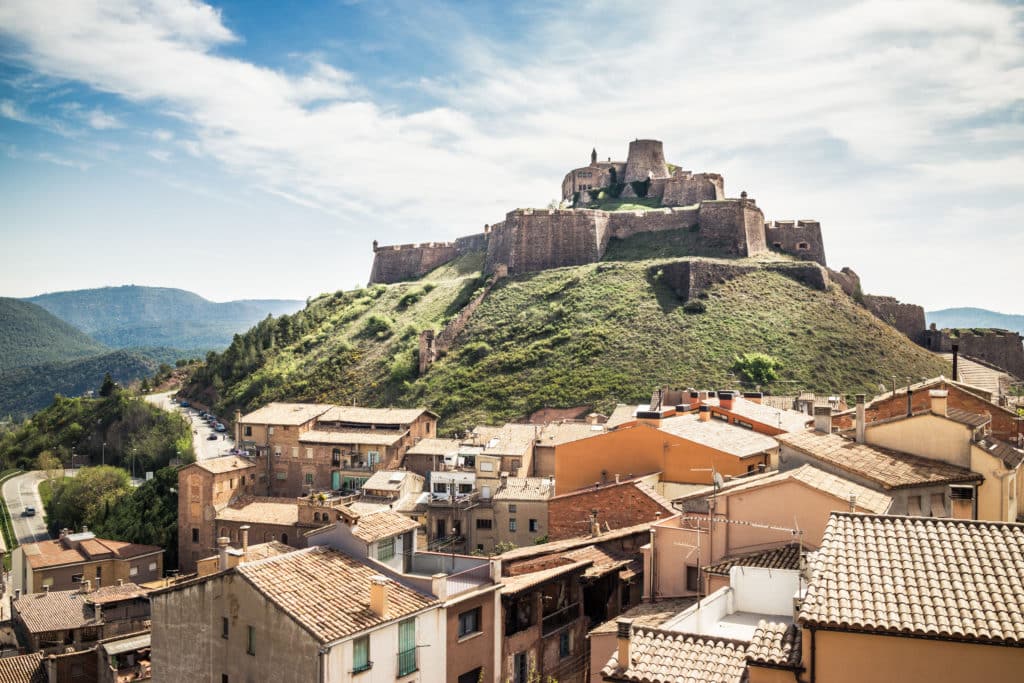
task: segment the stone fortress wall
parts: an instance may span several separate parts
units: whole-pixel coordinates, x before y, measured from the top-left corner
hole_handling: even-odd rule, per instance
[[[923,346],[932,351],[950,353],[954,344],[958,345],[958,352],[963,355],[981,360],[1005,370],[1020,379],[1024,379],[1024,339],[1016,332],[1000,329],[936,329],[934,324],[928,329],[923,331]]]

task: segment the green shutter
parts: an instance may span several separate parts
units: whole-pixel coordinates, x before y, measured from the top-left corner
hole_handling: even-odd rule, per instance
[[[369,655],[369,636],[364,636],[353,640],[353,672],[359,672],[370,668]]]
[[[403,621],[399,623],[399,651],[398,660],[399,676],[403,676],[416,671],[416,641],[415,618]]]

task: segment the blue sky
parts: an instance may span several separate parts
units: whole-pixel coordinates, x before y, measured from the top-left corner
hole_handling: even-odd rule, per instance
[[[557,196],[564,171],[585,163],[594,145],[601,156],[624,157],[629,139],[662,138],[669,160],[692,170],[722,172],[730,197],[746,189],[771,219],[814,218],[822,222],[830,267],[852,266],[868,291],[935,308],[974,305],[1020,314],[1021,261],[1024,250],[1024,13],[1019,4],[956,2],[651,3],[639,12],[620,3],[583,4],[324,2],[71,1],[6,0],[0,4],[0,232],[4,244],[0,296],[129,283],[183,287],[214,300],[275,297],[301,298],[366,282],[374,238],[383,244],[448,239],[478,231],[518,206],[543,206]]]

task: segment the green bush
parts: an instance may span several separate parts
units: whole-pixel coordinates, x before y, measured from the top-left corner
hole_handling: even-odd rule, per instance
[[[736,357],[732,370],[738,374],[743,379],[752,384],[766,384],[778,379],[778,371],[783,367],[779,360],[767,354],[758,352],[744,354]]]
[[[683,305],[682,310],[688,314],[700,314],[706,312],[706,306],[704,302],[699,300],[690,300]]]
[[[394,323],[389,317],[373,314],[368,316],[359,335],[365,338],[374,338],[380,340],[388,339],[394,332]]]

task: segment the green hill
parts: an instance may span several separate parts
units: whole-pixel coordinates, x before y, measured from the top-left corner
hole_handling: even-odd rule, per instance
[[[0,372],[16,368],[57,361],[64,361],[103,353],[110,350],[84,333],[35,304],[11,298],[0,298]]]
[[[464,306],[485,282],[479,275],[480,255],[462,258],[417,281],[320,296],[294,315],[260,323],[198,371],[187,391],[215,405],[221,414],[235,407],[245,410],[273,400],[310,400],[373,405],[427,405],[440,414],[448,431],[479,423],[517,418],[543,407],[592,406],[607,411],[617,402],[645,401],[658,383],[720,388],[739,384],[729,371],[738,354],[761,351],[782,360],[781,379],[767,389],[782,395],[804,390],[872,393],[892,376],[933,376],[945,370],[941,362],[865,310],[835,287],[822,292],[760,265],[788,260],[773,254],[760,261],[739,260],[728,263],[755,266],[751,272],[715,285],[702,295],[703,313],[686,313],[678,295],[661,277],[661,268],[674,259],[638,259],[647,246],[627,240],[608,251],[619,260],[516,276],[500,281],[483,301],[448,355],[438,360],[423,377],[417,377],[417,338],[422,328],[438,329]]]
[[[82,359],[47,363],[28,367],[16,368],[0,372],[0,417],[10,416],[16,419],[24,418],[54,401],[54,395],[77,396],[89,390],[98,390],[107,372],[118,383],[125,385],[135,380],[153,375],[161,362],[152,356],[166,359],[174,357],[175,353],[163,354],[156,350],[147,350],[148,355],[136,351],[118,350]]]
[[[243,300],[219,303],[209,301],[194,293],[178,289],[130,285],[44,294],[27,299],[113,348],[146,347],[170,347],[189,350],[200,350],[202,356],[208,349],[222,349],[230,343],[234,334],[247,329],[269,315],[291,313],[301,308],[304,302],[293,300]]]

